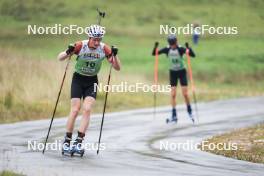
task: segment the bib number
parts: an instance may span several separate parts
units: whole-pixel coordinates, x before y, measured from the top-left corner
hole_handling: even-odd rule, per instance
[[[175,68],[180,68],[181,67],[181,63],[180,62],[177,58],[173,58],[172,61],[173,64]]]
[[[96,64],[93,62],[86,62],[86,66],[92,69],[94,68]]]

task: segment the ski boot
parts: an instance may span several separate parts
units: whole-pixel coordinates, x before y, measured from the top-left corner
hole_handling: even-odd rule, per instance
[[[72,157],[75,153],[80,155],[82,158],[84,154],[84,150],[82,146],[82,142],[85,135],[85,134],[78,131],[78,136],[75,141],[72,147],[71,151],[71,155]]]
[[[171,122],[177,123],[178,120],[177,117],[176,109],[174,108],[173,107],[172,114],[172,118],[171,119],[169,118],[166,119],[166,122],[167,124]]]
[[[70,138],[66,136],[64,142],[63,141],[62,151],[62,155],[67,154],[65,153],[70,154],[71,154],[71,145],[70,147],[71,138]]]

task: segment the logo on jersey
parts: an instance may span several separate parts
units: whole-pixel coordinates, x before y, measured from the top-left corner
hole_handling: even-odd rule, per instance
[[[85,53],[80,56],[85,59],[87,58],[92,59],[99,59],[100,58],[100,54],[98,53]]]

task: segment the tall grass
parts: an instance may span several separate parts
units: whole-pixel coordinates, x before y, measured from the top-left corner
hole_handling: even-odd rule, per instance
[[[106,4],[102,1],[84,0],[76,0],[73,7],[70,0],[61,0],[54,2],[50,0],[43,1],[29,0],[1,0],[0,5],[0,47],[0,122],[9,122],[32,119],[47,118],[51,115],[65,67],[66,62],[58,62],[55,58],[58,52],[66,48],[69,43],[87,38],[85,36],[73,35],[69,36],[63,35],[56,36],[48,35],[41,35],[35,36],[27,35],[26,30],[28,24],[36,24],[40,26],[49,26],[55,23],[60,23],[65,25],[74,24],[85,26],[96,21],[95,8],[100,7],[108,13],[102,24],[106,26],[107,32],[104,42],[119,46],[119,53],[122,63],[121,73],[113,72],[111,83],[119,83],[123,81],[131,83],[140,82],[149,84],[153,83],[153,66],[154,58],[150,55],[154,41],[160,41],[160,47],[167,45],[164,35],[159,35],[159,24],[167,24],[174,26],[180,26],[198,20],[203,24],[209,24],[213,26],[237,26],[239,30],[239,36],[202,36],[199,46],[193,46],[197,56],[192,63],[199,101],[247,96],[263,95],[264,91],[263,73],[264,75],[263,10],[264,2],[260,0],[253,1],[249,0],[242,1],[238,0],[226,1],[193,0],[187,1],[181,0],[169,1],[155,0],[151,3],[147,0],[136,1],[118,0]],[[141,93],[109,93],[108,111],[116,111],[134,108],[149,107],[153,105],[153,93]],[[70,106],[70,85],[73,68],[73,63],[71,63],[61,97],[56,116],[67,116]],[[168,84],[168,61],[164,56],[160,56],[159,69],[159,84]],[[102,112],[104,93],[99,93],[93,112]],[[104,64],[99,76],[100,82],[106,83],[109,65]],[[158,94],[158,105],[169,105],[169,94]],[[179,43],[183,45],[185,41],[191,41],[190,36],[178,35]],[[178,96],[178,103],[182,103],[182,96]],[[178,95],[182,92],[178,89]]]
[[[8,50],[1,50],[0,63],[0,122],[11,122],[25,120],[48,118],[51,115],[65,68],[66,62],[59,62],[58,60],[42,59],[34,59],[27,55],[18,55]],[[197,92],[199,101],[205,101],[215,99],[233,98],[243,96],[248,96],[263,95],[263,83],[258,83],[253,87],[249,84],[228,84],[209,82],[197,79]],[[107,111],[117,111],[127,109],[146,107],[151,107],[153,104],[153,93],[146,93],[140,92],[138,93],[110,93],[108,101]],[[112,77],[111,84],[119,84],[122,82],[127,82],[131,84],[138,82],[152,85],[152,74],[148,73],[148,69],[145,73],[134,71],[132,75],[130,70],[120,71],[122,72],[113,72]],[[71,63],[67,75],[57,110],[56,116],[66,116],[70,109],[70,86],[74,63]],[[101,112],[102,110],[104,97],[104,92],[99,92],[96,103],[92,112]],[[168,105],[169,103],[170,94],[158,93],[158,105]],[[101,74],[99,74],[99,81],[106,85],[107,76],[109,67],[105,64]],[[167,84],[167,75],[161,76],[160,81],[161,84]],[[184,103],[179,88],[178,91],[178,103]],[[228,78],[228,74],[220,74]]]
[[[28,58],[22,55],[15,55],[17,54],[10,55],[11,51],[1,50],[0,67],[0,98],[1,120],[4,121],[16,121],[21,119],[30,119],[32,115],[37,118],[42,118],[46,116],[53,105],[56,96],[55,96],[58,91],[60,79],[64,69],[64,64],[57,61],[45,60],[39,60]],[[69,98],[65,91],[62,91],[61,102],[67,101]],[[65,87],[69,87],[69,79],[67,79],[65,83]],[[62,109],[68,109],[68,106],[63,106]],[[59,115],[62,110],[58,110]]]
[[[5,50],[1,50],[0,65],[0,122],[10,122],[33,119],[40,119],[50,117],[52,111],[56,100],[62,78],[65,68],[65,62],[59,62],[58,60],[34,59],[24,55],[18,55],[14,54],[10,55],[11,51]],[[148,94],[144,94],[140,93],[136,94],[128,93],[113,93],[110,97],[108,107],[111,107],[112,111],[131,108],[137,108],[143,106],[149,106],[150,104],[143,101],[146,97],[150,98]],[[70,109],[70,86],[73,70],[73,63],[71,63],[67,75],[62,91],[58,107],[56,116],[63,116],[67,115]],[[140,79],[143,83],[147,80],[136,75],[132,76],[128,74],[126,75],[117,75],[114,71],[113,73],[111,83],[118,83],[122,80],[132,84]],[[103,92],[99,92],[96,105],[93,112],[101,112],[104,97]],[[106,68],[99,76],[99,80],[104,84],[106,84],[106,79],[105,75],[109,72]]]

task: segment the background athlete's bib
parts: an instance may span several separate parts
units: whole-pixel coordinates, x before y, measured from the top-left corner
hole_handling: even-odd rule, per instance
[[[185,68],[183,58],[181,57],[179,52],[178,49],[170,49],[168,53],[168,56],[170,60],[171,65],[170,68],[171,70],[175,70],[175,71],[184,69]]]

